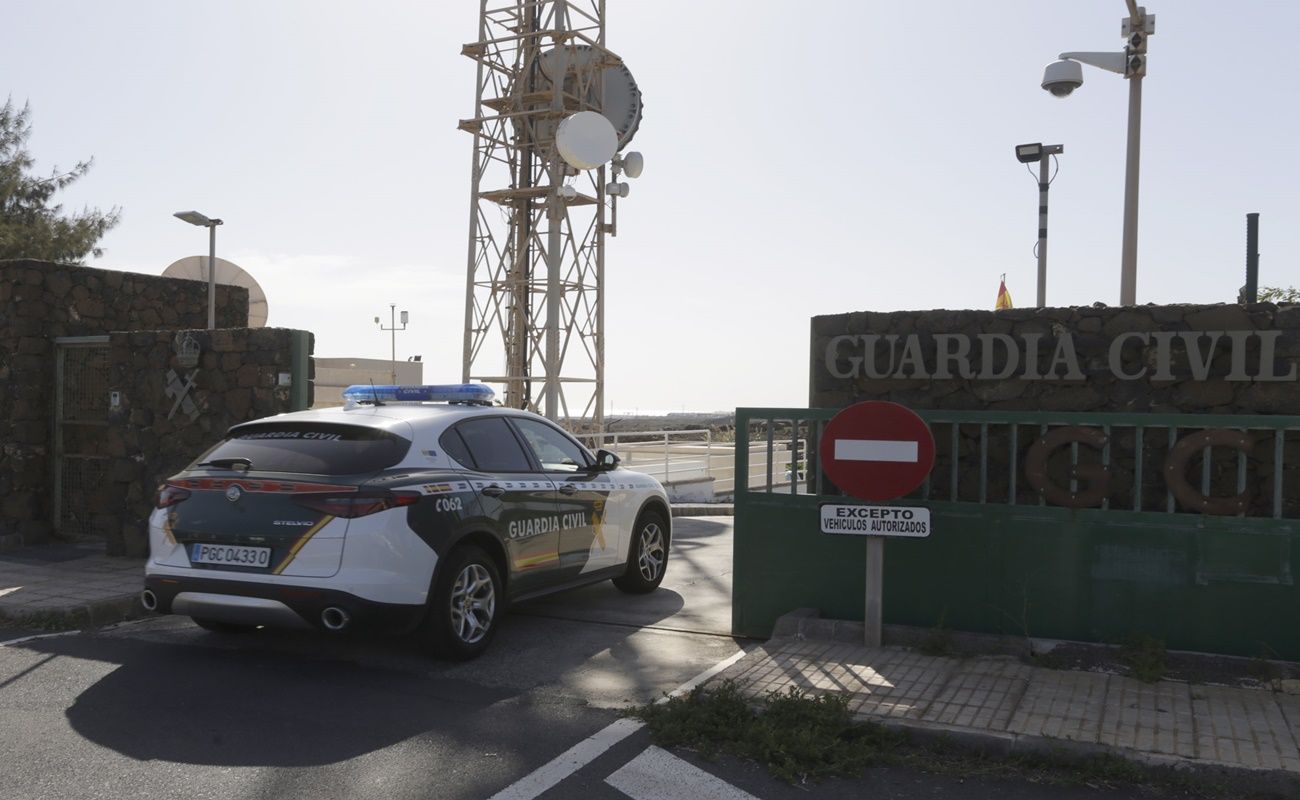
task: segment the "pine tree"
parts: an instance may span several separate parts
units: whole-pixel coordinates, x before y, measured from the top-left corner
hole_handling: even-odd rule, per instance
[[[29,103],[17,110],[10,97],[0,109],[0,259],[23,258],[78,264],[89,255],[100,257],[104,251],[97,245],[105,233],[118,223],[121,211],[116,207],[106,212],[88,208],[78,213],[65,213],[61,204],[49,204],[54,195],[86,174],[94,160],[80,161],[69,171],[61,173],[56,168],[48,178],[40,178],[29,174],[35,162],[25,148],[31,132]]]
[[[1293,303],[1300,302],[1300,291],[1293,287],[1260,287],[1258,291],[1258,300],[1261,302],[1284,303]]]

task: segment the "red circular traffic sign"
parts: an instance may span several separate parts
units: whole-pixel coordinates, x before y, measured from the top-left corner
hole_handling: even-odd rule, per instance
[[[924,420],[912,410],[896,403],[881,401],[866,401],[844,408],[828,423],[820,441],[820,462],[825,473],[836,486],[851,496],[872,501],[884,501],[904,496],[920,486],[933,467],[935,447],[933,436]]]

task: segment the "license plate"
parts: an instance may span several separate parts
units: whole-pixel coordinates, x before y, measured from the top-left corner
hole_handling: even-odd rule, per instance
[[[195,544],[191,546],[190,559],[191,563],[262,568],[269,566],[272,549],[267,547],[234,546],[207,544]]]

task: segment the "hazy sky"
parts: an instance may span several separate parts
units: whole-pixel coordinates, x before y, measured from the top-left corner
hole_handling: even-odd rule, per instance
[[[1002,272],[1018,306],[1034,302],[1035,182],[1012,156],[1015,143],[1041,141],[1066,146],[1051,196],[1048,304],[1118,302],[1127,82],[1116,75],[1085,67],[1085,84],[1064,101],[1039,89],[1043,66],[1063,50],[1119,50],[1123,0],[961,0],[792,3],[695,0],[607,0],[608,44],[625,59],[645,94],[645,116],[633,146],[646,156],[646,170],[621,208],[607,259],[607,401],[617,409],[713,410],[745,406],[806,405],[809,318],[841,311],[991,307]],[[478,2],[235,1],[97,2],[5,0],[0,21],[0,90],[33,107],[32,149],[42,172],[93,155],[96,167],[62,199],[68,207],[119,205],[124,215],[94,266],[156,274],[181,256],[206,253],[206,233],[170,216],[189,207],[224,219],[217,252],[253,273],[268,293],[271,325],[313,330],[319,356],[389,357],[389,339],[372,321],[393,303],[411,312],[411,329],[397,336],[398,358],[421,353],[430,382],[460,379],[471,137],[455,125],[474,111],[474,63],[458,53],[477,34]],[[1233,301],[1243,280],[1246,212],[1261,212],[1261,283],[1299,284],[1300,64],[1293,53],[1300,3],[1166,0],[1147,7],[1158,16],[1144,98],[1138,302]]]

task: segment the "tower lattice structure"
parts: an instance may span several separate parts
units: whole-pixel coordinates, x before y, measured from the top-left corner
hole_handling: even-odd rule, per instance
[[[499,385],[506,406],[533,410],[574,429],[603,426],[604,384],[604,263],[606,234],[612,234],[616,199],[605,192],[608,166],[579,171],[567,165],[556,149],[556,131],[562,119],[580,110],[601,111],[603,73],[622,61],[605,47],[605,0],[481,0],[478,40],[461,48],[477,65],[475,117],[460,121],[460,128],[474,134],[462,380]]]

